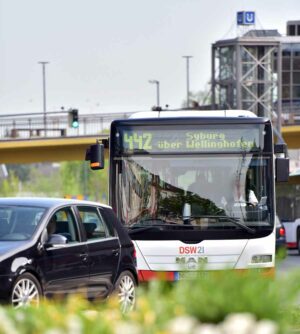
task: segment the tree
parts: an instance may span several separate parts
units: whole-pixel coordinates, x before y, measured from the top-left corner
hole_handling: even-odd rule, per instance
[[[27,164],[8,164],[6,165],[9,175],[12,171],[16,177],[17,176],[21,182],[24,182],[29,180],[30,175],[31,165]]]
[[[109,168],[107,167],[103,170],[99,171],[92,171],[89,167],[88,162],[76,161],[70,162],[65,162],[61,164],[60,173],[61,177],[61,181],[63,185],[64,196],[83,196],[91,200],[100,201],[106,203],[108,198],[108,172]]]
[[[16,196],[19,190],[19,178],[14,174],[16,173],[11,172],[7,178],[2,180],[0,184],[1,184],[0,189],[0,195],[3,197],[9,197]]]

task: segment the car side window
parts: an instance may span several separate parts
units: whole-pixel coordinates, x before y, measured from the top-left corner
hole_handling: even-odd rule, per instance
[[[51,218],[47,226],[47,230],[49,235],[54,234],[58,234],[62,235],[66,237],[68,241],[68,243],[72,243],[79,242],[79,235],[78,230],[74,216],[72,212],[71,208],[64,208],[55,212],[55,213]]]
[[[81,206],[83,207],[78,207],[78,209],[83,225],[88,240],[101,239],[108,238],[106,237],[111,237],[109,230],[106,225],[103,219],[98,211],[96,207],[89,207]]]

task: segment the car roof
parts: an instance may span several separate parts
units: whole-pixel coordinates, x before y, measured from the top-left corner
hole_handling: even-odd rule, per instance
[[[90,205],[95,206],[95,205],[103,207],[110,208],[110,207],[104,204],[96,202],[82,200],[62,198],[56,198],[24,197],[13,197],[9,198],[0,198],[0,206],[3,205],[7,205],[28,206],[32,206],[39,207],[50,208],[63,205]]]

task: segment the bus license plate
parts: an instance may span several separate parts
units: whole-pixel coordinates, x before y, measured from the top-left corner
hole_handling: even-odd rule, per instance
[[[205,271],[180,271],[182,272],[178,272],[176,276],[177,276],[177,280],[192,280],[206,277],[207,276],[207,272]]]

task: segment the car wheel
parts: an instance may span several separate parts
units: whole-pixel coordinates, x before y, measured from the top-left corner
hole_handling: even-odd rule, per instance
[[[124,313],[129,311],[133,309],[135,305],[136,285],[136,281],[131,272],[127,271],[123,272],[122,272],[117,281],[115,287],[116,292],[120,305],[121,311]]]
[[[40,302],[42,295],[42,290],[39,282],[33,275],[29,273],[25,273],[18,277],[15,282],[13,286],[11,297],[11,303],[14,308],[17,308],[27,306],[38,306]]]

